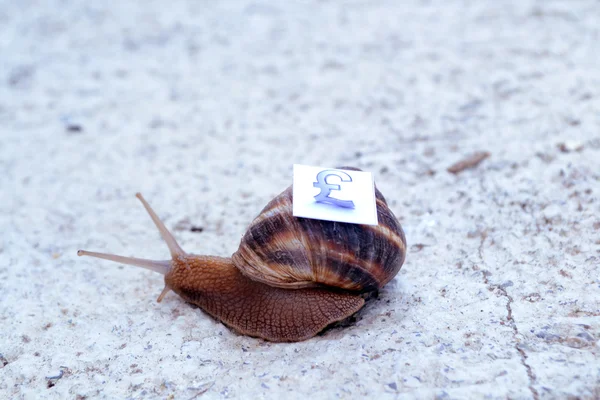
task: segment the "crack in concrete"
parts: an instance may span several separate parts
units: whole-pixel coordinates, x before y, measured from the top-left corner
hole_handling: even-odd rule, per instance
[[[534,400],[539,400],[539,393],[533,386],[537,379],[531,367],[527,361],[528,357],[525,351],[521,346],[518,340],[520,333],[512,312],[512,307],[513,299],[506,290],[506,288],[500,285],[490,283],[488,279],[488,272],[485,268],[482,272],[483,279],[489,290],[493,291],[496,290],[504,296],[507,300],[506,305],[507,315],[507,319],[513,331],[513,338],[515,342],[514,347],[519,354],[521,363],[524,367],[526,369],[529,381],[529,385],[528,387]],[[488,236],[487,231],[481,232],[481,240],[478,250],[481,261],[484,266],[487,266],[483,256],[483,245]]]

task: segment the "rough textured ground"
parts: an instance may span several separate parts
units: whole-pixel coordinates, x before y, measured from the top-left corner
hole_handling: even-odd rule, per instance
[[[115,2],[3,0],[0,9],[0,398],[361,398],[591,398],[600,398],[600,4],[596,1],[329,1]],[[169,253],[133,193],[141,190],[188,251],[226,256],[234,252],[247,225],[268,200],[291,183],[291,163],[314,165],[352,165],[371,171],[406,230],[410,252],[400,275],[357,315],[356,324],[298,344],[274,344],[238,335],[170,293],[161,304],[154,302],[162,287],[161,276],[148,271],[75,256],[78,247],[163,260]],[[477,151],[489,151],[491,156],[474,168],[451,174],[447,168]]]

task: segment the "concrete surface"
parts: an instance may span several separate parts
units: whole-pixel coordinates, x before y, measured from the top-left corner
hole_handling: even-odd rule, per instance
[[[0,398],[178,398],[445,398],[538,399],[600,398],[600,4],[596,1],[342,1],[130,1],[114,2],[5,0],[0,3],[0,261]],[[292,162],[313,165],[352,165],[371,171],[406,231],[410,250],[401,274],[358,314],[356,324],[297,344],[275,344],[238,335],[170,293],[160,305],[154,301],[162,288],[161,276],[148,271],[75,256],[79,248],[164,260],[169,253],[133,193],[141,190],[187,251],[226,256],[234,252],[247,225],[267,201],[291,183]],[[480,150],[492,155],[473,168],[452,175],[446,168]]]

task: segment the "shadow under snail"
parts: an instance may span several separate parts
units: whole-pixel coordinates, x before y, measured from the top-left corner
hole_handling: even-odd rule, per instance
[[[365,303],[365,294],[378,291],[398,273],[405,259],[406,251],[406,240],[401,226],[389,208],[382,194],[375,188],[379,224],[375,226],[326,221],[294,217],[292,213],[292,186],[268,203],[251,224],[242,238],[239,249],[229,258],[189,254],[184,252],[141,194],[136,194],[159,230],[171,253],[171,260],[157,261],[79,250],[77,254],[91,256],[150,269],[164,275],[165,286],[157,301],[161,301],[171,289],[186,301],[196,305],[226,325],[243,334],[278,342],[291,342],[309,339],[331,324],[346,319],[359,310]]]

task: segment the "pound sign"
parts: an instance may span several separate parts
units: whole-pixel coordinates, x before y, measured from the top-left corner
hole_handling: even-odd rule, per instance
[[[355,208],[354,202],[350,200],[341,200],[330,197],[329,196],[333,190],[340,190],[340,185],[327,183],[327,178],[330,176],[337,176],[343,182],[352,182],[352,177],[343,171],[331,170],[326,170],[319,172],[316,178],[318,181],[313,183],[313,187],[321,188],[321,192],[314,197],[316,202],[329,203],[339,207],[348,208]]]

